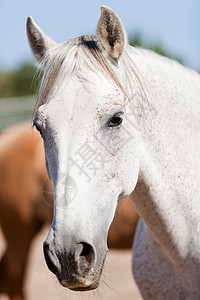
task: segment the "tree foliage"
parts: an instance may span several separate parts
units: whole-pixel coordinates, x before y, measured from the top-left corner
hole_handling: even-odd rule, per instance
[[[12,72],[1,73],[0,76],[0,98],[11,97],[18,97],[27,95],[31,95],[35,94],[38,86],[38,80],[37,76],[36,67],[33,65],[29,63],[24,63],[18,70],[10,71]]]

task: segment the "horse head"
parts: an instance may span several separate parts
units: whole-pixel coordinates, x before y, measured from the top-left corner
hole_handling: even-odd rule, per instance
[[[98,286],[107,250],[107,236],[109,227],[113,219],[118,200],[131,194],[137,182],[139,169],[138,132],[136,115],[130,113],[132,110],[131,103],[128,55],[126,54],[127,40],[125,29],[120,19],[110,8],[103,6],[101,10],[101,16],[97,26],[97,36],[84,35],[76,37],[63,44],[58,44],[46,35],[29,16],[27,23],[27,32],[30,45],[34,55],[43,71],[43,76],[35,109],[33,124],[41,134],[44,143],[47,171],[53,183],[54,191],[54,218],[48,235],[44,245],[44,253],[47,265],[51,271],[55,274],[62,285],[73,290],[86,290],[93,289]]]

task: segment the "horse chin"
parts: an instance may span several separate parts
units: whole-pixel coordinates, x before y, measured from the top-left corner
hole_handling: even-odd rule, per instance
[[[99,280],[97,283],[92,284],[88,286],[73,287],[70,288],[69,286],[69,288],[70,290],[75,291],[88,291],[93,290],[97,288],[98,288],[99,284]]]
[[[88,280],[84,279],[80,280],[77,280],[77,282],[71,283],[70,284],[64,280],[60,281],[60,284],[64,287],[68,288],[73,291],[89,291],[98,288],[100,282],[100,278],[99,277],[92,282],[92,280]]]

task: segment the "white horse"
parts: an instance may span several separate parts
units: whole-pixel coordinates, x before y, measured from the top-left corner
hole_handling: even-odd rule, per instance
[[[48,267],[55,274],[62,285],[73,290],[87,290],[97,288],[107,250],[107,232],[113,218],[118,200],[129,194],[141,218],[133,249],[133,273],[142,295],[146,299],[200,299],[200,117],[200,77],[197,73],[152,52],[131,47],[127,43],[127,36],[121,20],[110,8],[103,6],[97,28],[97,37],[89,35],[78,36],[63,44],[57,44],[44,33],[29,16],[27,23],[27,32],[31,48],[44,73],[36,104],[33,123],[40,132],[44,140],[47,170],[53,182],[55,198],[53,222],[43,248]]]

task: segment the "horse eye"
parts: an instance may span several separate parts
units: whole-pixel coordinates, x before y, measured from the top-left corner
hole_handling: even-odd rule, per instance
[[[43,137],[42,130],[40,126],[35,122],[33,122],[33,125],[40,134],[42,138]]]
[[[123,119],[121,115],[123,114],[122,112],[120,113],[118,113],[112,117],[109,121],[107,125],[109,128],[116,127],[117,127],[122,123]]]

